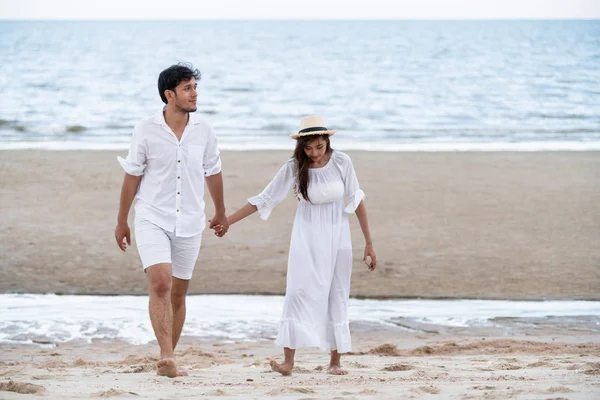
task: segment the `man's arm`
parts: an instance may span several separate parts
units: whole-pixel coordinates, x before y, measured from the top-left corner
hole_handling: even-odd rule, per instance
[[[128,215],[139,186],[142,176],[136,176],[125,173],[121,191],[119,211],[117,221],[117,226],[115,229],[115,236],[118,246],[125,252],[127,245],[131,245],[131,240],[130,229],[128,225]]]
[[[224,202],[223,185],[222,172],[218,173],[205,178],[209,192],[214,204],[215,212],[215,216],[210,221],[210,228],[212,229],[218,225],[223,226],[223,235],[228,230],[229,224],[225,213],[226,213]]]

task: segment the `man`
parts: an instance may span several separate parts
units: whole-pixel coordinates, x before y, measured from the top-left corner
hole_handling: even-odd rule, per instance
[[[215,133],[210,125],[192,113],[197,110],[197,82],[200,78],[200,72],[187,63],[172,66],[161,72],[158,81],[159,95],[166,105],[154,116],[143,120],[135,126],[127,159],[117,158],[126,173],[122,186],[117,226],[115,232],[117,244],[124,252],[131,241],[127,218],[132,202],[136,197],[135,216],[136,242],[149,285],[149,308],[151,321],[160,349],[160,360],[157,364],[157,374],[173,378],[188,374],[177,367],[174,357],[174,351],[182,331],[186,313],[185,300],[189,284],[200,249],[202,234],[206,221],[204,213],[204,184],[205,180],[215,207],[215,215],[211,220],[211,228],[221,224],[225,233],[228,227],[223,198],[223,187],[220,158]]]

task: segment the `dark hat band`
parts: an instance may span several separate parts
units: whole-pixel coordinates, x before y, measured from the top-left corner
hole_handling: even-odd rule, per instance
[[[300,135],[300,133],[304,133],[320,131],[325,131],[329,130],[325,127],[310,127],[312,128],[307,128],[303,129],[298,132]]]

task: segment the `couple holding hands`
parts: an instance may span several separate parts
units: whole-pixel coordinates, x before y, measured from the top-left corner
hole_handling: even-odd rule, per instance
[[[177,365],[174,354],[184,323],[186,313],[185,300],[190,280],[199,254],[203,230],[206,224],[204,212],[204,182],[215,206],[215,214],[209,225],[220,238],[225,235],[230,226],[258,211],[261,219],[266,220],[275,206],[293,191],[298,200],[289,251],[285,301],[276,343],[284,349],[284,362],[271,361],[271,368],[285,376],[292,373],[296,348],[315,347],[330,352],[329,374],[342,375],[348,373],[341,369],[341,355],[351,351],[348,311],[352,264],[352,249],[348,214],[356,213],[366,242],[363,259],[370,271],[376,268],[376,257],[371,238],[364,201],[365,195],[361,189],[349,156],[331,148],[330,137],[336,133],[326,127],[323,118],[314,115],[302,118],[298,132],[290,136],[296,143],[293,157],[284,163],[270,183],[257,195],[249,198],[244,206],[227,216],[225,212],[220,157],[215,133],[209,124],[194,114],[197,109],[197,83],[201,74],[189,64],[176,64],[161,72],[158,81],[159,94],[165,106],[153,116],[136,123],[127,157],[117,159],[125,171],[115,237],[118,245],[124,251],[132,242],[127,219],[132,203],[136,199],[134,224],[136,243],[148,281],[150,320],[161,350],[156,374],[169,377],[184,376],[188,373]]]

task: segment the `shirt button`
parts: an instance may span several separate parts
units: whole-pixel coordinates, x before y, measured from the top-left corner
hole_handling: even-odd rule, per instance
[[[177,179],[180,179],[180,176],[178,176]]]
[[[179,210],[176,211],[179,212]]]
[[[182,161],[178,160],[178,164],[179,163]]]
[[[180,193],[181,192],[177,192],[178,196]]]

